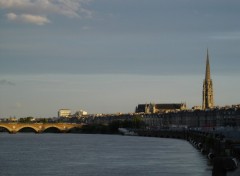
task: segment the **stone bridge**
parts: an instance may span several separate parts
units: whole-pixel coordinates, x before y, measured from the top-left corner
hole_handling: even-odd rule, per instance
[[[16,133],[25,128],[29,128],[34,130],[36,133],[40,133],[45,131],[46,130],[50,128],[54,128],[59,130],[61,132],[67,132],[72,129],[75,128],[80,128],[84,125],[83,124],[69,123],[0,123],[0,128],[4,128],[5,129],[10,133]]]

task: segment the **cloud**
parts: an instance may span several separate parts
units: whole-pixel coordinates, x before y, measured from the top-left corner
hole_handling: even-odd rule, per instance
[[[3,80],[0,80],[0,85],[5,85],[14,86],[16,84],[12,82],[5,79],[1,79]]]
[[[91,13],[93,12],[82,5],[87,4],[93,0],[0,0],[0,8],[9,11],[6,15],[8,20],[14,20],[18,19],[18,21],[34,23],[38,25],[42,25],[51,22],[48,18],[48,16],[56,14],[59,15],[65,16],[71,18],[91,18],[93,13]]]
[[[6,15],[9,20],[16,20],[17,19],[17,15],[13,13],[10,13],[6,14]]]
[[[47,18],[42,16],[27,14],[16,15],[15,13],[9,13],[5,16],[7,16],[7,19],[13,21],[17,21],[26,23],[30,23],[38,25],[43,25],[47,23],[50,23],[50,20]]]
[[[23,14],[21,15],[20,16],[20,20],[24,22],[37,24],[38,25],[42,25],[46,23],[47,23],[51,22],[45,17],[32,15],[30,14]]]

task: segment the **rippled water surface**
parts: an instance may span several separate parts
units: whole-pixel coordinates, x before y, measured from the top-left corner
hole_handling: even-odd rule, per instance
[[[211,169],[207,164],[206,158],[202,155],[186,141],[180,140],[159,138],[137,137],[111,135],[65,134],[44,134],[22,133],[14,134],[0,133],[0,175],[3,176],[187,176],[211,176]]]

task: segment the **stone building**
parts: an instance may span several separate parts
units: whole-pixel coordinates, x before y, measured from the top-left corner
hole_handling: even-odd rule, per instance
[[[139,104],[136,108],[135,112],[138,113],[161,113],[172,112],[184,110],[186,109],[186,105],[185,103],[173,104],[175,103],[171,104],[155,104],[149,103],[151,104]]]

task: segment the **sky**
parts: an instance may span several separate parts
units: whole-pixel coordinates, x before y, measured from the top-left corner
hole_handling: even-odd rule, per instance
[[[240,1],[235,0],[102,0],[0,0],[0,118],[33,116],[38,117],[57,117],[57,111],[62,108],[68,108],[74,113],[79,110],[84,110],[91,114],[96,113],[115,113],[120,112],[125,113],[134,112],[136,105],[143,103],[177,103],[186,102],[188,108],[202,104],[202,85],[205,73],[206,53],[208,47],[214,90],[215,105],[221,106],[239,104],[240,77]]]

